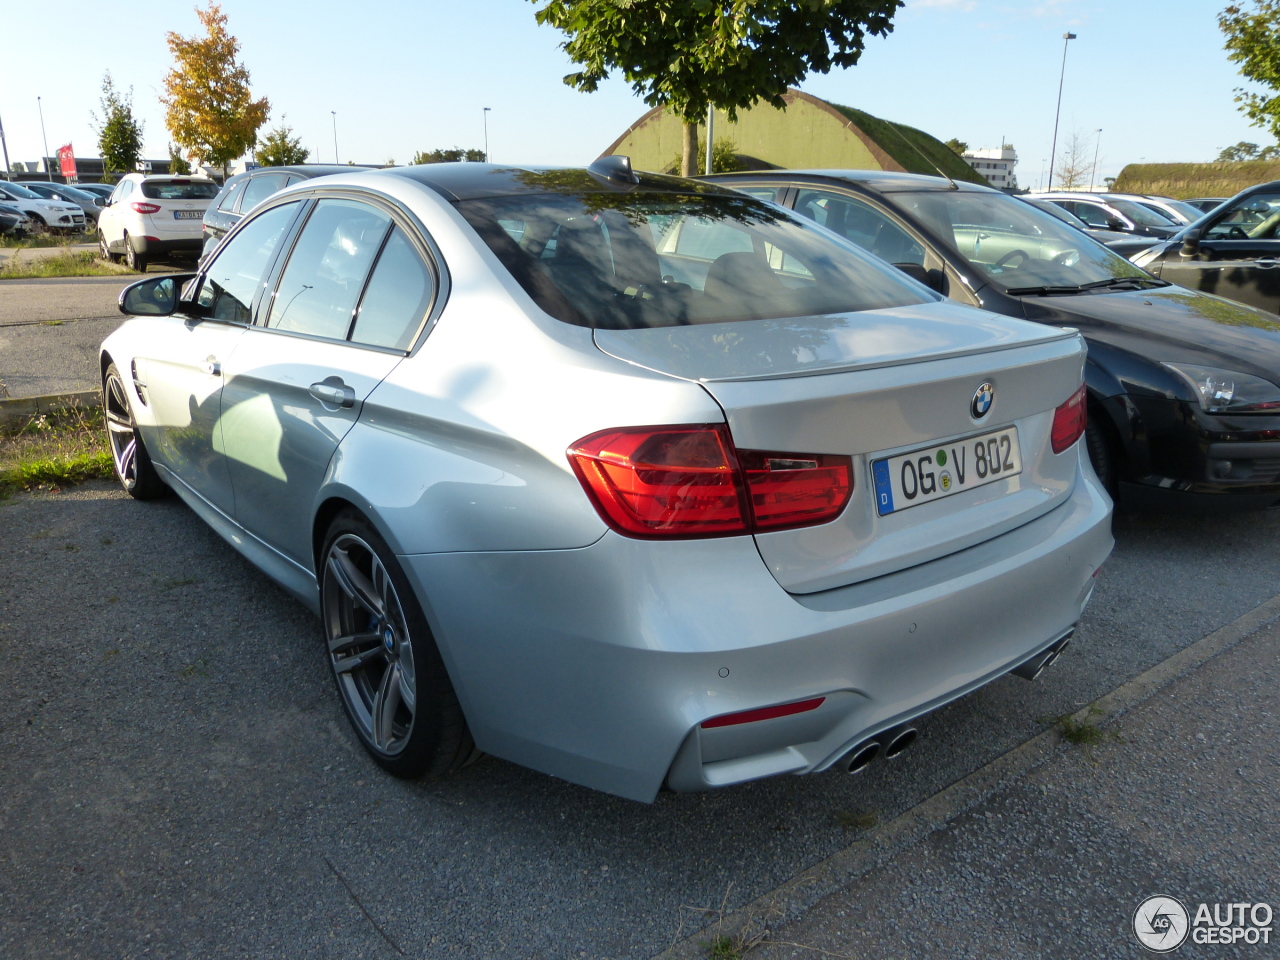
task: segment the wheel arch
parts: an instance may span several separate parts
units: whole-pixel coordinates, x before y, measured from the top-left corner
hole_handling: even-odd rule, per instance
[[[317,579],[321,576],[323,564],[322,553],[327,532],[335,517],[343,510],[349,508],[358,513],[374,526],[378,533],[396,555],[402,554],[399,542],[367,499],[346,487],[336,487],[322,493],[315,511],[312,526],[312,558]]]

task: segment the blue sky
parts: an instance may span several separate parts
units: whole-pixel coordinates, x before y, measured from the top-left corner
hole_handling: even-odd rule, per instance
[[[1239,140],[1268,143],[1268,134],[1247,124],[1233,103],[1233,89],[1243,82],[1223,51],[1215,15],[1227,0],[909,0],[889,37],[870,41],[859,67],[807,79],[802,90],[975,146],[998,146],[1002,136],[1018,148],[1020,183],[1034,187],[1049,151],[1065,30],[1079,34],[1069,47],[1059,140],[1076,129],[1092,143],[1101,127],[1099,178],[1135,161],[1205,161]],[[535,4],[518,0],[386,0],[364,5],[313,0],[306,5],[224,0],[230,28],[239,38],[255,92],[272,100],[272,125],[283,116],[319,161],[334,160],[333,111],[337,114],[338,152],[342,162],[405,162],[419,148],[484,146],[483,107],[488,106],[491,157],[500,162],[579,164],[591,160],[647,108],[622,80],[610,80],[595,94],[579,94],[561,83],[573,67],[559,48],[563,36],[534,22]],[[168,30],[190,35],[199,29],[193,3],[165,0],[142,7],[108,7],[86,0],[65,0],[53,7],[10,11],[0,69],[0,110],[11,160],[34,160],[42,154],[37,98],[41,96],[49,148],[71,141],[79,155],[98,154],[89,112],[96,108],[101,78],[109,68],[119,87],[133,87],[137,115],[145,121],[146,155],[165,157],[168,139],[157,97],[171,60],[163,38]]]

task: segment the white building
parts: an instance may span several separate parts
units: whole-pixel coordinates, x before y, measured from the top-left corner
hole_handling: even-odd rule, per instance
[[[965,151],[963,158],[973,169],[979,173],[995,188],[1013,190],[1018,188],[1015,170],[1017,159],[1016,151],[1012,147],[1004,146],[1000,148],[988,148]]]

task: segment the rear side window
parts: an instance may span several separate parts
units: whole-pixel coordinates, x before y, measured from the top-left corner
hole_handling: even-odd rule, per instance
[[[434,290],[433,278],[426,265],[400,228],[396,226],[381,252],[360,305],[351,339],[356,342],[407,351],[430,304]]]
[[[353,316],[371,266],[381,247],[391,224],[390,216],[369,205],[349,200],[323,199],[314,208],[295,245],[280,281],[266,325],[280,330],[339,340],[348,338]]]
[[[542,310],[567,323],[609,329],[642,328],[852,312],[923,302],[918,288],[890,266],[830,237],[778,207],[741,195],[647,192],[625,193],[582,192],[498,197],[457,202],[457,209]]]
[[[258,204],[285,186],[285,177],[278,175],[267,175],[248,179],[244,188],[242,201],[240,207],[240,212],[244,213],[249,211]]]
[[[250,323],[253,301],[283,234],[297,212],[298,205],[295,201],[272,209],[251,221],[220,248],[205,274],[197,299],[203,314],[218,320],[240,323]]]
[[[244,189],[245,181],[241,181],[231,186],[216,208],[220,211],[229,213],[233,210],[235,202],[239,196],[240,192]]]
[[[211,200],[218,194],[218,185],[209,180],[177,180],[144,180],[141,184],[142,195],[149,199],[172,200]]]

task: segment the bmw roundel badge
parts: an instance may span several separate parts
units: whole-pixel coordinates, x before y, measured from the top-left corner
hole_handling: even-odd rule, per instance
[[[982,419],[990,410],[994,401],[994,385],[988,381],[982,383],[977,389],[971,402],[971,414],[974,419]]]

